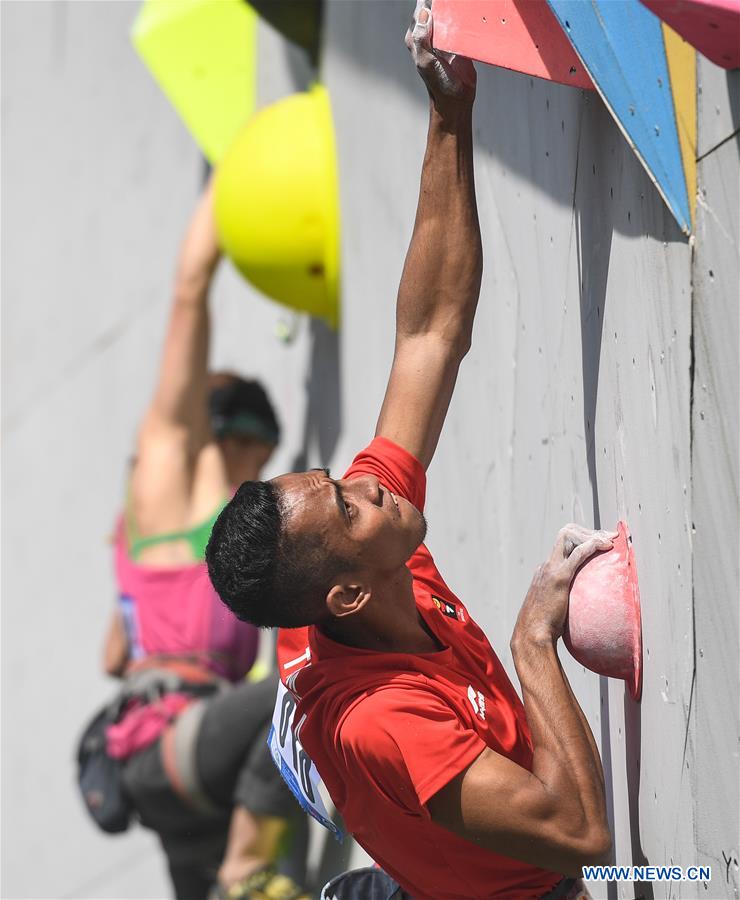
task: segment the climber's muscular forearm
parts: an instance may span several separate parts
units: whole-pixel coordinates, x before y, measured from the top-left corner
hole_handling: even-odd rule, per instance
[[[414,229],[399,288],[396,318],[397,341],[431,334],[462,343],[465,350],[469,342],[480,289],[482,266],[481,240],[474,187],[472,126],[472,100],[465,99],[439,109],[431,101],[429,127]]]
[[[396,319],[396,339],[393,366],[376,432],[401,445],[427,466],[432,459],[450,402],[460,364],[469,347],[481,280],[482,254],[475,200],[472,163],[471,104],[465,103],[443,114],[432,108],[415,226],[399,289]]]
[[[558,808],[557,827],[569,840],[568,850],[573,854],[573,868],[566,873],[580,876],[580,867],[584,862],[601,861],[610,848],[610,840],[605,803],[603,769],[590,729],[570,688],[559,661],[554,643],[519,635],[512,640],[512,651],[533,744],[532,773],[553,799]],[[552,835],[554,841],[560,836]]]
[[[567,691],[573,706],[579,718],[587,736],[595,764],[599,772],[602,785],[604,785],[604,777],[603,768],[599,751],[594,736],[587,719],[575,695],[564,671],[561,665],[561,670]]]

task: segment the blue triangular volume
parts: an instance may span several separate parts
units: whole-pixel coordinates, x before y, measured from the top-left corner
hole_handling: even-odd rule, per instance
[[[660,20],[636,0],[548,0],[549,5],[570,40],[606,104],[651,177],[682,230],[689,234],[691,227],[690,208],[675,117],[673,98]]]

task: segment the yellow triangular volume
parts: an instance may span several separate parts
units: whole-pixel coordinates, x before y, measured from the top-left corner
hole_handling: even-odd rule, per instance
[[[217,163],[226,151],[244,123],[254,113],[255,101],[256,46],[256,12],[243,0],[144,0],[132,30],[132,40],[140,56],[210,162]]]
[[[672,88],[674,108],[688,196],[693,225],[696,202],[697,106],[696,71],[696,51],[665,23],[661,23],[667,62]]]

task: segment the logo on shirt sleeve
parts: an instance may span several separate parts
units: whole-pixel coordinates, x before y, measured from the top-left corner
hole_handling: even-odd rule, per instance
[[[432,599],[435,605],[445,616],[465,622],[465,616],[462,608],[458,608],[450,602],[436,596],[432,595]]]
[[[479,691],[475,690],[472,685],[469,685],[467,693],[468,698],[475,713],[481,720],[485,720],[486,712],[486,704],[484,695]]]

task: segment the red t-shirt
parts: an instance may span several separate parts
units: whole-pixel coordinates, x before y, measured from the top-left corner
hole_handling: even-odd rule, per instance
[[[424,654],[389,653],[357,649],[331,641],[316,628],[281,630],[277,644],[281,676],[299,699],[294,722],[301,722],[300,742],[311,757],[347,827],[367,852],[417,900],[453,900],[494,897],[521,900],[543,896],[563,876],[484,850],[432,822],[425,803],[489,747],[531,771],[532,745],[523,705],[488,640],[441,577],[426,546],[421,545],[408,562],[418,611],[445,649]],[[403,449],[384,438],[377,438],[355,459],[344,478],[373,473],[385,487],[423,511],[426,481],[422,465]]]

